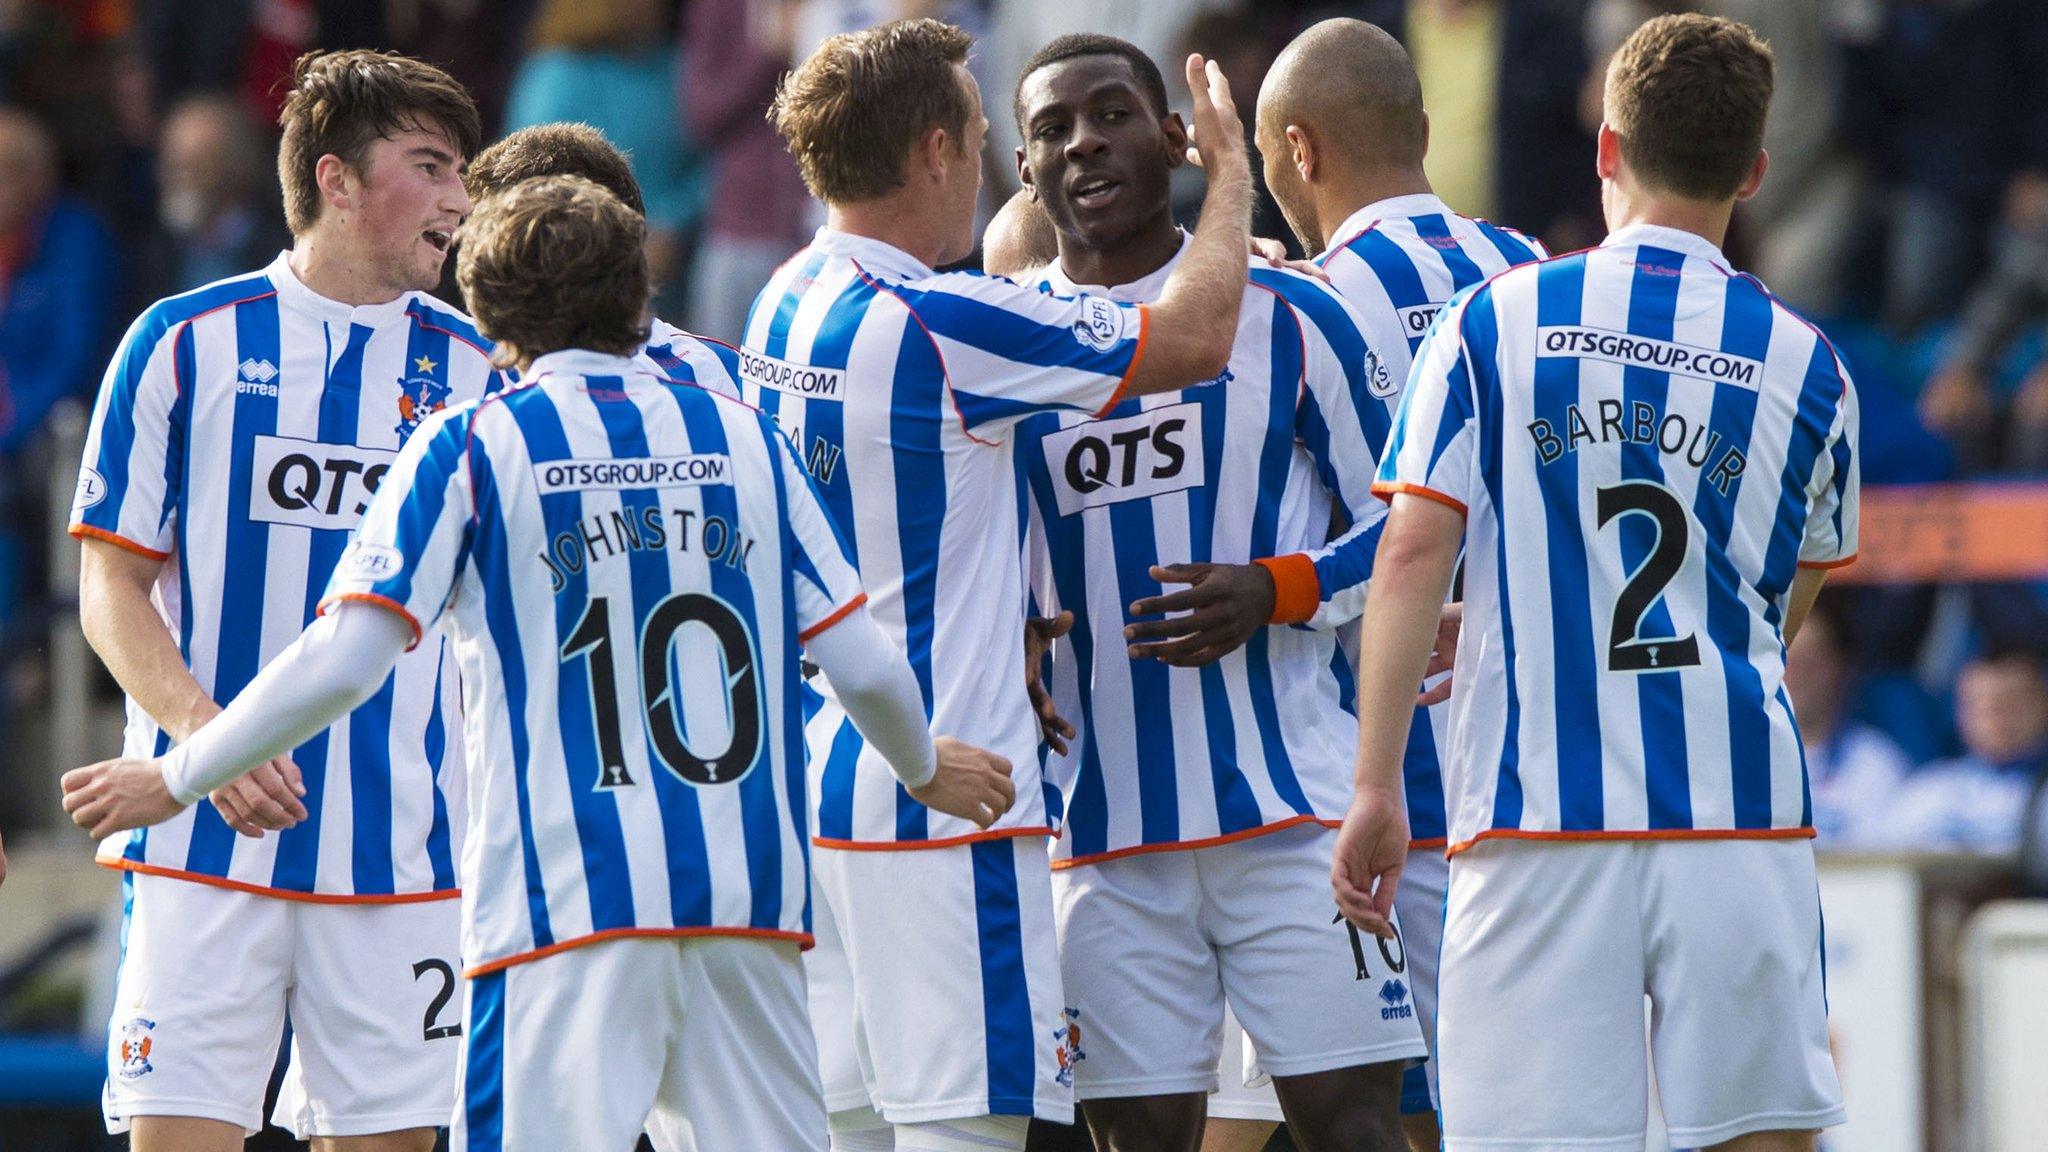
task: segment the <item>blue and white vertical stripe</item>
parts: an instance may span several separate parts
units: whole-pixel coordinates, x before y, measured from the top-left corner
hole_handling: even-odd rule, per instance
[[[642,372],[628,359],[567,351],[535,360],[522,387],[435,418],[394,465],[326,599],[373,601],[450,635],[462,674],[471,748],[471,848],[464,858],[464,954],[473,975],[586,941],[622,935],[715,932],[806,938],[809,931],[799,644],[860,604],[858,581],[787,442],[767,420],[744,405]]]
[[[166,562],[156,590],[166,620],[199,684],[216,700],[227,703],[312,620],[316,602],[354,527],[406,438],[433,409],[483,395],[500,384],[483,340],[464,318],[420,293],[383,304],[353,308],[312,294],[281,256],[267,269],[159,302],[135,321],[106,373],[84,453],[71,530]],[[408,656],[367,704],[293,752],[307,785],[308,821],[257,840],[235,835],[208,803],[101,846],[104,863],[293,896],[370,901],[453,895],[461,819],[460,724],[454,677],[437,641]],[[133,756],[162,753],[168,737],[131,700],[124,750]]]
[[[1783,682],[1782,614],[1797,567],[1847,564],[1856,549],[1857,402],[1845,368],[1821,334],[1695,234],[1634,225],[1591,251],[1513,269],[1458,297],[1441,314],[1419,354],[1377,491],[1414,493],[1466,511],[1465,617],[1446,771],[1451,849],[1493,835],[1743,836],[1810,835],[1811,812],[1803,755]]]
[[[1396,388],[1407,381],[1415,353],[1437,312],[1454,294],[1510,267],[1549,255],[1536,240],[1508,228],[1454,214],[1437,196],[1425,193],[1382,200],[1362,207],[1334,231],[1337,241],[1319,259],[1335,288],[1357,311],[1381,371]],[[1411,729],[1404,771],[1412,841],[1415,847],[1441,847],[1446,835],[1444,790],[1438,752],[1449,742],[1450,706],[1446,703],[1417,711]]]
[[[1103,299],[1057,297],[976,273],[938,275],[898,248],[870,239],[822,229],[813,243],[780,268],[753,306],[741,355],[742,391],[789,434],[862,574],[874,620],[906,651],[934,730],[997,752],[1012,762],[1017,802],[989,831],[919,805],[843,719],[810,725],[818,843],[921,846],[1045,832],[1058,820],[1037,768],[1038,731],[1021,678],[1024,595],[1018,557],[1021,503],[1013,461],[1013,428],[1023,418],[1048,409],[1100,412],[1112,405],[1143,349],[1144,310]]]

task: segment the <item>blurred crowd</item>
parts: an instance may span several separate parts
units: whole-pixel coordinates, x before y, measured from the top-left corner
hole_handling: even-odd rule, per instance
[[[1748,21],[1773,44],[1778,67],[1765,190],[1737,214],[1729,255],[1821,323],[1849,361],[1861,388],[1868,485],[1995,477],[2048,480],[2048,39],[2048,4],[2032,0],[1114,0],[84,0],[0,0],[0,710],[31,708],[48,622],[68,609],[70,589],[48,587],[52,484],[73,467],[50,448],[45,418],[61,400],[89,401],[120,331],[150,301],[262,265],[288,243],[275,186],[273,121],[289,61],[310,48],[392,47],[442,64],[473,89],[492,134],[555,119],[591,122],[631,154],[646,198],[657,313],[707,335],[736,342],[755,291],[823,218],[762,115],[782,72],[829,34],[902,16],[935,15],[969,28],[981,43],[973,66],[991,103],[986,206],[998,206],[1016,184],[1007,97],[1022,60],[1056,34],[1085,29],[1122,35],[1163,61],[1197,48],[1222,63],[1246,112],[1274,55],[1299,29],[1330,14],[1363,17],[1388,28],[1414,55],[1430,116],[1429,178],[1453,208],[1533,232],[1559,252],[1597,242],[1601,228],[1592,146],[1605,56],[1646,17],[1697,8]],[[1815,818],[1824,846],[2013,854],[2048,889],[2048,582],[1999,586],[1862,588],[1831,592],[1791,654],[1790,689],[1807,736]],[[1269,202],[1259,231],[1294,243]],[[23,756],[0,737],[0,774]]]

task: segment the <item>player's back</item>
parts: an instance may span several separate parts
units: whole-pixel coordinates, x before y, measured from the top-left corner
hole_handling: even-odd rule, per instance
[[[1057,407],[1103,409],[1113,402],[1142,345],[1142,313],[1103,301],[1046,297],[1003,280],[972,274],[936,275],[903,252],[877,240],[827,231],[780,269],[754,305],[741,358],[742,389],[790,435],[862,575],[874,620],[903,647],[926,698],[933,731],[958,736],[1011,760],[1017,803],[986,835],[1048,829],[1047,798],[1037,772],[1038,730],[1023,685],[1020,497],[1013,468],[1012,427],[1031,413]],[[903,792],[885,765],[848,729],[814,753],[819,842],[934,842],[983,835],[968,822],[929,812]]]
[[[800,620],[821,615],[814,559],[799,541],[791,489],[805,482],[774,426],[745,405],[644,373],[626,359],[571,351],[537,359],[522,386],[461,413],[435,430],[444,439],[420,466],[449,469],[452,498],[466,486],[475,511],[451,604],[472,732],[474,864],[466,873],[468,927],[465,954],[473,965],[500,966],[526,953],[609,933],[710,929],[797,937],[808,931],[798,687]]]
[[[1635,225],[1592,250],[1513,269],[1452,301],[1425,342],[1378,488],[1449,502],[1467,512],[1465,602],[1449,776],[1452,846],[1491,834],[1811,834],[1805,772],[1783,681],[1782,617],[1796,568],[1847,563],[1855,541],[1855,399],[1845,371],[1823,336],[1748,277],[1733,274],[1713,244],[1689,232]]]
[[[1372,352],[1368,370],[1375,394],[1393,398],[1407,381],[1414,355],[1437,312],[1454,294],[1514,266],[1549,255],[1537,240],[1508,228],[1455,213],[1435,194],[1421,193],[1383,199],[1360,208],[1335,230],[1336,241],[1316,261],[1326,269],[1332,284],[1358,314]],[[1450,706],[1446,703],[1419,710],[1411,727],[1404,769],[1413,847],[1443,847],[1447,834],[1445,797],[1439,760],[1450,739]]]

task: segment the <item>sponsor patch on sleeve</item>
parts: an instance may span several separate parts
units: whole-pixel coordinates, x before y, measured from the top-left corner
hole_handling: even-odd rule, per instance
[[[99,504],[105,499],[107,492],[107,485],[102,475],[92,468],[86,467],[81,470],[76,486],[72,508],[74,512],[83,511]]]
[[[1124,339],[1127,323],[1125,310],[1112,301],[1101,297],[1088,297],[1083,299],[1081,315],[1073,324],[1073,334],[1078,341],[1098,352],[1108,352]]]
[[[349,545],[337,567],[338,576],[347,579],[376,582],[388,579],[398,574],[404,567],[404,556],[397,548],[360,540],[356,540]]]

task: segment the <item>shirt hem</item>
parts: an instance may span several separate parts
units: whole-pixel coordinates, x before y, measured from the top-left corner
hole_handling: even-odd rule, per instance
[[[170,553],[150,548],[115,532],[84,523],[74,523],[68,527],[68,533],[76,539],[96,539],[153,560],[161,561],[169,559]]]
[[[471,966],[464,970],[464,978],[475,978],[577,948],[616,939],[644,938],[669,939],[719,936],[793,942],[802,950],[809,950],[816,943],[811,933],[776,929],[698,926],[694,927],[627,927],[604,930]]]
[[[1692,829],[1548,831],[1513,829],[1490,829],[1450,846],[1444,852],[1448,859],[1484,841],[1499,839],[1580,842],[1735,839],[1739,840],[1792,839],[1813,839],[1817,834],[1811,826],[1790,828],[1754,829]]]
[[[309,892],[264,886],[187,870],[175,869],[125,858],[111,859],[102,858],[95,861],[100,867],[204,884],[266,897],[318,904],[398,904],[430,902],[457,899],[461,894],[460,889],[439,889],[413,893],[359,894]]]
[[[1343,822],[1305,814],[1257,827],[1204,839],[1135,845],[1119,849],[1058,859],[1051,862],[1051,869],[1058,871],[1138,855],[1177,851],[1187,851],[1239,842],[1308,823],[1331,829],[1339,828]]]
[[[1461,515],[1469,515],[1469,507],[1464,503],[1449,495],[1425,486],[1403,482],[1375,482],[1371,487],[1372,494],[1390,503],[1395,495],[1410,494],[1437,502],[1453,509]]]
[[[1803,569],[1831,570],[1846,567],[1852,564],[1857,560],[1859,553],[1852,553],[1847,556],[1831,560],[1801,560],[1797,562],[1797,567]]]
[[[843,620],[847,616],[867,603],[868,598],[865,591],[857,594],[821,620],[799,633],[798,640],[800,644],[805,644]]]
[[[851,851],[910,851],[938,849],[973,843],[1002,839],[1056,835],[1051,826],[1038,825],[986,831],[940,839],[883,841],[839,839],[813,835],[811,843],[816,847]]]

